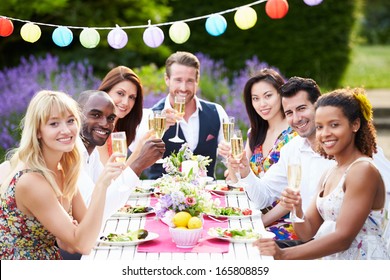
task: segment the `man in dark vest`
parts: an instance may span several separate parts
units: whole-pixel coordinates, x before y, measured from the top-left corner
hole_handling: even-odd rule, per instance
[[[166,120],[168,128],[163,137],[166,147],[164,157],[171,155],[172,152],[178,152],[183,143],[176,143],[169,140],[175,136],[178,117],[174,109],[174,102],[175,96],[181,96],[185,97],[185,113],[179,124],[179,132],[178,136],[186,142],[195,155],[209,156],[212,161],[208,167],[207,176],[214,177],[214,173],[217,156],[217,151],[218,143],[223,140],[222,123],[222,119],[229,117],[221,105],[214,103],[202,100],[196,97],[200,74],[200,64],[198,58],[193,54],[186,52],[175,52],[166,61],[166,65],[165,81],[169,91],[169,95],[153,106],[152,110],[164,110],[167,116]],[[165,172],[161,164],[155,164],[148,170],[147,175],[149,179],[155,179],[161,176]]]

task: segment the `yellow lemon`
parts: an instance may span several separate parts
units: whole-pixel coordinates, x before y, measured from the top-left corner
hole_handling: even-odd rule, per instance
[[[172,219],[173,224],[177,227],[187,227],[188,222],[192,216],[187,212],[182,211],[177,213],[176,213]]]
[[[176,227],[176,229],[179,229],[188,230],[188,228],[183,226],[178,226],[180,227]]]
[[[191,217],[188,222],[187,227],[190,229],[197,229],[202,227],[202,222],[200,218],[196,217]]]

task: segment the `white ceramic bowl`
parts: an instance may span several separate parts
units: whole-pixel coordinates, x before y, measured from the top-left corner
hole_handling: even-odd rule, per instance
[[[203,228],[195,229],[186,229],[169,227],[170,234],[172,238],[172,240],[176,245],[179,248],[190,248],[194,247],[202,236]]]

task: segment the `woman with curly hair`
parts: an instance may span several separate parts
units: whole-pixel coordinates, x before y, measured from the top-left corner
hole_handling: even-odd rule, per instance
[[[331,259],[389,259],[389,254],[382,236],[382,230],[386,190],[381,174],[373,163],[372,157],[376,150],[376,133],[372,119],[372,108],[362,88],[356,89],[340,89],[324,95],[319,98],[315,108],[316,137],[319,145],[319,153],[328,158],[333,158],[337,164],[323,175],[319,187],[319,191],[315,199],[306,212],[303,223],[295,223],[294,228],[299,237],[304,241],[313,240],[291,248],[280,249],[272,239],[259,239],[255,244],[261,251],[263,255],[272,255],[277,259],[314,259],[318,258]],[[282,205],[290,210],[294,204],[299,217],[303,216],[300,199],[297,192],[287,188],[282,193]]]
[[[148,138],[150,135],[146,133],[148,131],[147,124],[147,118],[143,118],[144,111],[143,106],[143,87],[140,79],[134,71],[125,66],[117,66],[109,71],[103,79],[98,89],[99,90],[107,92],[113,100],[116,107],[116,113],[117,117],[115,121],[114,131],[125,131],[126,135],[127,144],[132,153],[136,153],[139,151],[145,141],[139,141],[142,137]],[[98,147],[101,161],[105,164],[112,153],[111,144],[111,140],[109,137],[104,146]]]

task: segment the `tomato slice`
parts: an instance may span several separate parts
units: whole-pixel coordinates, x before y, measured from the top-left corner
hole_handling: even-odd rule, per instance
[[[232,233],[228,231],[225,231],[224,234],[224,236],[228,237],[232,237]]]
[[[250,209],[244,209],[242,212],[243,215],[252,215],[252,210]]]

